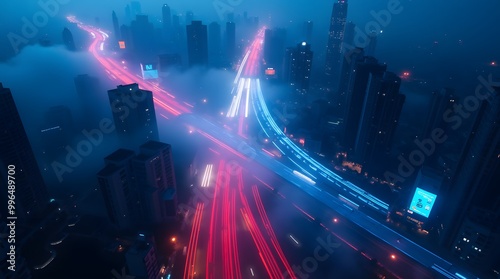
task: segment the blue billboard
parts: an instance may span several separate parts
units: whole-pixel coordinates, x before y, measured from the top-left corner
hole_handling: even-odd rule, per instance
[[[437,195],[434,194],[417,187],[414,195],[412,201],[411,201],[409,210],[425,217],[429,217],[431,211],[436,199]]]
[[[151,79],[157,79],[158,77],[158,70],[156,69],[156,65],[152,64],[141,64],[141,68],[142,76],[144,80]]]

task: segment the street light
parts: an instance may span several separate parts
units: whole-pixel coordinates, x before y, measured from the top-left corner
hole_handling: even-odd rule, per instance
[[[171,240],[171,242],[175,243],[176,241],[176,237],[172,237]]]
[[[395,260],[396,258],[397,257],[393,254],[390,255],[392,256],[390,256],[392,260]]]

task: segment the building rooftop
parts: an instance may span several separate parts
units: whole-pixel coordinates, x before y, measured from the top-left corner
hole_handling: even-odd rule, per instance
[[[135,152],[131,150],[127,149],[122,149],[122,148],[117,150],[103,159],[106,161],[104,162],[109,163],[118,163],[128,159],[134,156],[135,154]]]
[[[147,142],[141,145],[140,148],[141,152],[143,149],[152,150],[158,150],[166,148],[170,148],[170,145],[162,142],[150,140],[150,141]]]

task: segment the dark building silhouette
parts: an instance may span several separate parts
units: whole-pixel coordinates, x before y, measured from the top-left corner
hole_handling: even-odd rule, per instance
[[[131,32],[132,45],[134,50],[137,55],[142,58],[149,57],[152,52],[154,43],[154,29],[153,24],[149,22],[147,15],[137,15],[135,20],[131,22],[130,30]]]
[[[267,68],[273,68],[276,70],[276,74],[281,78],[283,78],[283,73],[279,73],[282,69],[284,61],[285,46],[286,40],[286,30],[278,28],[278,29],[265,29],[264,46],[263,53],[265,62]]]
[[[350,91],[354,85],[354,79],[351,78],[355,76],[355,71],[358,63],[361,62],[364,57],[364,52],[362,48],[356,48],[354,52],[353,51],[351,55],[343,57],[343,62],[341,72],[341,77],[339,83],[339,88],[337,93],[333,99],[333,106],[335,111],[339,117],[345,117],[347,101],[348,101],[348,95]]]
[[[128,228],[135,224],[141,216],[137,216],[137,211],[135,207],[137,203],[136,199],[137,195],[135,180],[132,171],[131,159],[135,156],[134,151],[125,149],[119,149],[108,156],[104,159],[106,164],[104,168],[98,172],[97,177],[100,188],[105,204],[107,210],[107,214],[111,222],[119,228]]]
[[[209,60],[211,65],[215,66],[219,66],[221,63],[221,55],[222,57],[221,46],[222,41],[221,34],[221,29],[220,25],[216,22],[213,22],[209,24],[208,29],[208,44]]]
[[[170,145],[155,141],[149,141],[140,146],[138,155],[133,150],[119,149],[105,158],[106,166],[97,174],[98,180],[110,219],[118,228],[126,228],[136,225],[145,227],[166,222],[176,216],[177,202],[176,193],[177,189],[172,156]]]
[[[367,94],[364,100],[358,100],[364,104],[360,121],[359,130],[357,134],[354,153],[358,163],[363,164],[363,171],[367,171],[371,173],[380,174],[385,170],[384,165],[380,160],[382,158],[387,158],[392,146],[392,142],[394,135],[405,99],[405,95],[400,94],[401,79],[393,73],[389,72],[385,72],[383,76],[375,76],[370,82]]]
[[[108,95],[116,130],[122,140],[126,143],[136,145],[147,140],[158,140],[158,131],[152,92],[140,89],[136,83],[127,85],[120,85],[115,89],[108,91]]]
[[[184,51],[185,47],[185,41],[183,40],[184,32],[183,28],[180,24],[180,17],[177,15],[173,15],[172,18],[172,36],[173,46],[175,51],[178,52]]]
[[[234,22],[228,21],[230,22],[226,22],[225,37],[225,51],[226,59],[229,64],[231,64],[234,62],[236,55],[236,26]]]
[[[496,215],[495,226],[499,225],[500,202],[498,186],[500,179],[500,88],[496,87],[493,92],[489,92],[485,88],[481,94],[490,96],[484,100],[477,100],[465,106],[470,107],[474,102],[477,112],[472,127],[463,149],[456,169],[450,183],[446,184],[441,195],[446,202],[441,208],[442,223],[444,228],[441,237],[441,242],[446,248],[455,249],[451,244],[459,242],[464,238],[469,239],[476,236],[470,235],[464,237],[458,233],[465,230],[465,220],[468,219],[472,222],[479,222],[473,213],[475,207]],[[498,228],[489,226],[488,230],[498,233]],[[454,121],[452,125],[459,126],[459,121]],[[483,238],[483,243],[488,243],[488,238]]]
[[[160,278],[164,277],[161,268],[159,255],[157,253],[155,247],[156,246],[154,238],[150,237],[147,237],[143,234],[139,234],[139,236],[133,244],[127,251],[125,254],[125,258],[128,274],[133,278],[143,278],[145,279]]]
[[[286,52],[285,59],[285,69],[283,70],[284,76],[284,80],[288,83],[293,86],[298,90],[305,92],[309,90],[313,53],[311,50],[311,46],[306,42],[302,42],[294,48],[288,48]]]
[[[364,57],[361,61],[356,64],[355,70],[349,78],[349,90],[347,91],[346,108],[344,115],[343,129],[344,131],[342,145],[347,149],[352,149],[355,145],[356,140],[364,107],[365,99],[371,82],[382,77],[388,66],[379,64],[375,58],[371,57]]]
[[[162,23],[164,32],[170,32],[172,23],[171,20],[171,11],[170,7],[166,4],[165,3],[162,7]]]
[[[16,206],[15,215],[20,219],[26,220],[30,217],[37,217],[49,202],[49,196],[43,179],[17,108],[10,89],[6,88],[0,83],[0,120],[0,155],[0,178],[6,183],[1,185],[7,185],[8,177],[8,170],[12,168],[15,172],[15,183],[17,186],[15,191],[16,199]],[[7,205],[7,194],[2,194],[0,197],[2,204]],[[5,206],[0,209],[1,216],[7,216],[7,206]],[[7,186],[5,186],[5,191],[7,191]]]
[[[208,49],[207,26],[203,25],[201,21],[193,21],[191,25],[186,26],[187,35],[188,57],[189,62],[189,66],[196,66],[194,65],[206,66],[208,63]]]
[[[121,39],[125,42],[125,48],[128,49],[133,49],[132,36],[131,30],[130,26],[125,25],[121,25],[120,30]]]
[[[121,40],[120,29],[119,22],[116,14],[114,10],[112,13],[113,30],[114,32],[115,46],[119,45],[118,44],[118,41]]]
[[[68,28],[65,27],[62,33],[63,41],[65,45],[68,50],[75,51],[76,49],[76,47],[74,41],[73,36],[71,32]]]
[[[342,50],[342,43],[344,38],[344,34],[347,15],[348,7],[347,0],[338,0],[338,2],[333,5],[332,13],[330,21],[329,34],[326,52],[325,75],[328,90],[333,90],[334,86],[338,85],[340,67],[342,62],[341,58]]]

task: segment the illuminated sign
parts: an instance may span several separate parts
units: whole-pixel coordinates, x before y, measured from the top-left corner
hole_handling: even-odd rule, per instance
[[[142,76],[144,80],[149,79],[154,79],[158,78],[158,71],[155,65],[153,64],[141,64],[141,68]]]
[[[275,69],[271,68],[267,68],[265,71],[265,74],[271,76],[275,75]]]
[[[119,44],[120,49],[125,49],[126,47],[125,41],[120,41],[118,42]]]
[[[409,208],[413,213],[416,213],[425,217],[429,217],[431,211],[436,199],[437,195],[434,194],[417,187]]]

